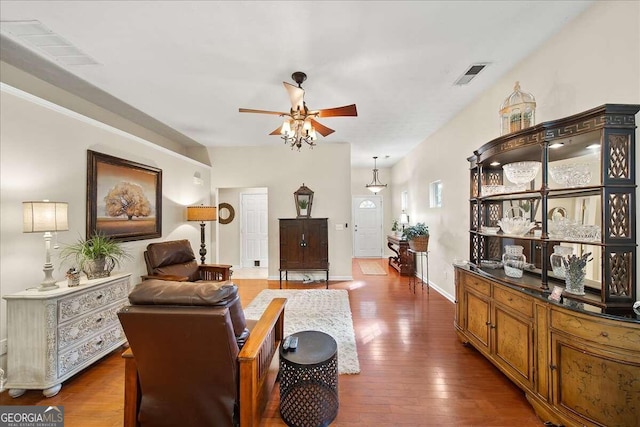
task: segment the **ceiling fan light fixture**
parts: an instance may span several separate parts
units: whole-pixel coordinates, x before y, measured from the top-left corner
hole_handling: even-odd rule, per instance
[[[284,135],[292,135],[292,131],[291,126],[289,120],[285,120],[282,126],[281,130],[281,134]]]
[[[319,134],[325,137],[333,133],[333,130],[318,122],[316,118],[335,117],[353,117],[357,116],[357,112],[356,105],[354,104],[326,109],[314,110],[309,110],[304,101],[304,89],[300,86],[306,79],[306,74],[298,71],[292,74],[292,79],[297,83],[298,87],[286,82],[282,82],[289,95],[291,103],[291,108],[288,112],[240,108],[238,112],[245,113],[254,113],[274,115],[278,115],[285,118],[283,125],[270,133],[269,135],[280,135],[286,144],[290,145],[291,149],[297,148],[299,150],[305,143],[311,147],[315,146]]]
[[[376,194],[381,191],[387,187],[387,184],[382,184],[379,180],[378,176],[377,161],[377,156],[373,156],[374,161],[373,178],[371,183],[370,184],[366,184],[366,188],[370,190],[372,193]]]

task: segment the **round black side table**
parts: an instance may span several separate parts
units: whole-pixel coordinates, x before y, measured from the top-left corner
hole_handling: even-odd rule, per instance
[[[296,351],[284,351],[281,344],[279,351],[280,361],[279,369],[280,405],[280,413],[283,420],[289,427],[313,427],[328,426],[337,416],[339,404],[338,389],[338,368],[337,342],[330,335],[317,331],[303,331],[290,335],[298,338],[298,345]]]

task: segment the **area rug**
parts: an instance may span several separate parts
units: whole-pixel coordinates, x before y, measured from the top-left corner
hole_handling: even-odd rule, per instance
[[[363,260],[359,260],[358,263],[360,269],[364,275],[387,275],[387,273],[378,260],[371,260],[367,261]]]
[[[267,289],[261,292],[256,297],[244,310],[246,319],[258,320],[273,298],[288,298],[285,308],[284,329],[285,336],[299,331],[312,330],[322,331],[330,335],[336,340],[338,348],[338,374],[356,374],[360,372],[353,324],[347,290],[277,290]]]

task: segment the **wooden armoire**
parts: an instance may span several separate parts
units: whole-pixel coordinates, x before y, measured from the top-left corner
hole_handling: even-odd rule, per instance
[[[328,218],[299,218],[295,219],[279,219],[280,245],[280,287],[282,287],[282,273],[288,281],[288,271],[324,271],[326,275],[326,285],[328,289],[329,266],[328,255]]]

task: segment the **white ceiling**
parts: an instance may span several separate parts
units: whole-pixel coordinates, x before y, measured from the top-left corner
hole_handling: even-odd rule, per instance
[[[278,137],[267,135],[282,122],[277,116],[238,113],[238,107],[287,111],[290,105],[282,81],[291,82],[291,73],[300,70],[307,74],[305,101],[311,110],[357,103],[358,117],[323,118],[320,122],[336,131],[318,144],[349,142],[352,147],[352,166],[372,167],[372,156],[380,156],[378,166],[385,167],[393,164],[442,125],[575,16],[588,7],[590,1],[306,1],[302,2],[278,1],[1,1],[0,10],[2,33],[2,60],[27,70],[39,67],[49,72],[55,68],[43,58],[53,61],[61,68],[204,146],[249,146],[278,144],[289,150]],[[98,65],[67,66],[37,50],[40,64],[35,60],[23,60],[30,54],[6,32],[5,21],[37,20],[97,61]],[[489,62],[489,66],[467,86],[453,86],[454,81],[476,62]],[[502,100],[496,100],[496,113]],[[506,98],[512,87],[505,87]],[[89,90],[83,96],[92,98]]]

